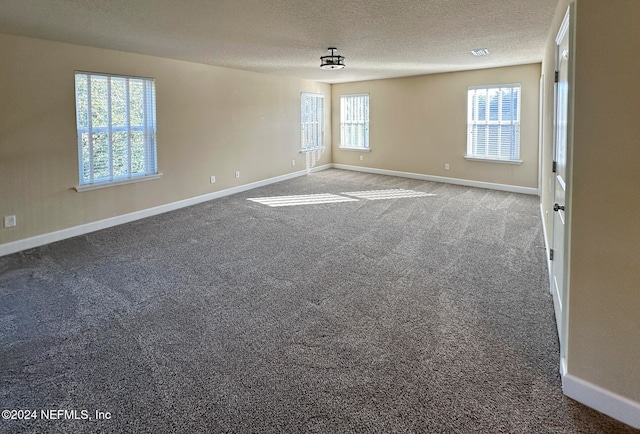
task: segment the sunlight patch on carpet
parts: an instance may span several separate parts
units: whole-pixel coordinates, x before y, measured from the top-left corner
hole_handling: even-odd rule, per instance
[[[399,189],[389,189],[387,190],[376,190],[366,191],[346,192],[341,194],[356,197],[361,199],[374,200],[391,199],[417,197],[435,196],[435,194],[428,193],[411,190]]]
[[[311,194],[309,195],[279,196],[258,198],[249,198],[248,200],[270,206],[271,207],[293,206],[302,205],[348,202],[357,201],[359,199],[331,194]]]

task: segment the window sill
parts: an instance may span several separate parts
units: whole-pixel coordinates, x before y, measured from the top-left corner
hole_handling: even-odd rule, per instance
[[[340,146],[339,149],[340,150],[350,151],[363,152],[370,152],[370,148],[352,147],[344,146]]]
[[[300,153],[305,154],[309,152],[320,151],[325,151],[326,149],[326,147],[315,147],[311,148],[307,148],[301,149]]]
[[[116,181],[110,182],[103,182],[92,184],[87,184],[73,187],[76,192],[82,192],[112,187],[122,185],[152,180],[160,178],[162,175],[162,173],[158,173],[158,174],[143,176]]]
[[[507,164],[518,165],[522,164],[523,160],[509,160],[499,159],[485,158],[479,157],[465,156],[464,158],[469,161],[477,161],[481,162],[498,163]]]

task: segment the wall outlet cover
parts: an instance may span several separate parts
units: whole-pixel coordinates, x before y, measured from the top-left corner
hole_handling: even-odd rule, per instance
[[[15,215],[11,215],[9,216],[5,216],[4,219],[4,227],[7,228],[16,226],[16,217]]]

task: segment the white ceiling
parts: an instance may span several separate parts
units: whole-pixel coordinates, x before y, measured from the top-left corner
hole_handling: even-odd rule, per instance
[[[544,46],[558,0],[196,0],[0,0],[0,32],[164,57],[245,70],[285,75],[331,83],[356,81],[541,62]],[[338,47],[338,53],[346,57],[346,69],[327,71],[319,69],[320,58],[330,46]],[[489,48],[491,55],[483,57],[471,56],[470,49]]]

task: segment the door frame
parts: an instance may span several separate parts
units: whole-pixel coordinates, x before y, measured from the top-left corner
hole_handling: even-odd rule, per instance
[[[575,1],[570,3],[555,40],[555,70],[558,71],[559,55],[559,46],[564,36],[568,34],[569,57],[567,67],[567,88],[566,163],[565,213],[564,235],[562,244],[563,252],[563,280],[561,293],[563,299],[560,301],[563,307],[560,318],[556,317],[559,331],[560,355],[560,373],[564,377],[567,372],[569,333],[570,295],[571,232],[572,210],[572,192],[573,188],[572,175],[572,166],[574,142],[574,106],[575,84]],[[557,144],[557,108],[558,100],[557,83],[554,83],[554,126],[553,157],[555,161]],[[552,248],[556,248],[553,236],[557,230],[553,226],[551,240]],[[555,189],[556,177],[554,173],[554,192],[551,203],[555,202]],[[550,289],[553,293],[553,281],[550,279]],[[553,275],[553,270],[550,270],[550,277]]]

